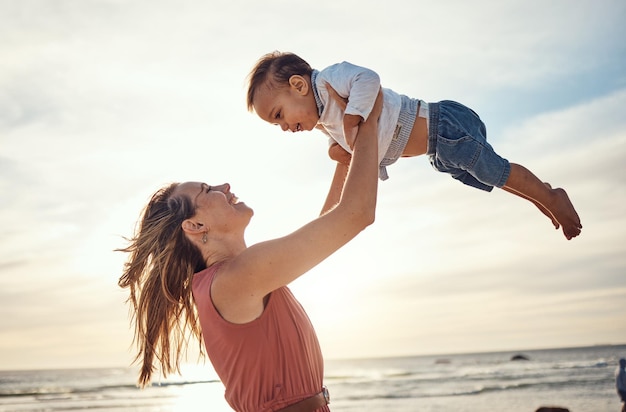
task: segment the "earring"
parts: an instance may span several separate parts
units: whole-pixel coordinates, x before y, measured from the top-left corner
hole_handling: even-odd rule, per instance
[[[203,235],[202,239],[202,243],[205,244],[207,243],[207,234],[206,231]]]

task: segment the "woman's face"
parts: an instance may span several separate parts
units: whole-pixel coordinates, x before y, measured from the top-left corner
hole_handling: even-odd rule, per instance
[[[230,185],[227,183],[217,186],[211,186],[205,183],[199,182],[186,182],[180,184],[175,190],[173,195],[181,194],[190,198],[196,209],[194,218],[213,230],[220,229],[230,231],[238,227],[246,227],[253,215],[253,210],[243,202],[239,202],[237,197],[230,190]]]

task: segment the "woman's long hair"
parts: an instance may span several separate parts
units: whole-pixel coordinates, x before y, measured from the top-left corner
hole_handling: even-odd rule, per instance
[[[144,387],[150,383],[154,369],[154,357],[159,361],[161,372],[164,377],[173,372],[180,372],[180,361],[182,352],[186,349],[190,335],[198,339],[201,354],[205,354],[202,347],[202,334],[192,296],[192,279],[194,274],[206,267],[200,250],[187,239],[181,227],[183,221],[194,216],[196,208],[187,196],[171,196],[179,183],[173,183],[155,193],[143,211],[139,224],[127,247],[119,250],[130,254],[118,283],[121,288],[130,288],[131,321],[135,329],[134,341],[139,351],[133,362],[142,364],[138,381],[139,387]]]

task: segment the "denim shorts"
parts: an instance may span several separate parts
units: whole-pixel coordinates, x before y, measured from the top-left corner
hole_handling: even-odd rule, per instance
[[[510,172],[510,163],[496,153],[486,139],[486,129],[484,124],[476,113],[469,108],[459,103],[445,100],[438,103],[429,103],[429,137],[427,154],[433,167],[437,170],[448,174],[465,184],[486,191],[491,191],[494,187],[503,187],[507,180]]]

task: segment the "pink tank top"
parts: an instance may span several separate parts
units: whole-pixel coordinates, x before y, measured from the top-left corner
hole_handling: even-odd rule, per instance
[[[286,286],[272,292],[262,315],[253,321],[245,324],[234,324],[223,319],[214,306],[210,294],[211,284],[220,265],[214,265],[194,275],[192,288],[208,356],[215,370],[225,387],[225,397],[230,406],[238,412],[268,412],[284,407],[320,392],[323,384],[323,359],[315,331],[305,311]],[[330,411],[327,405],[318,411]]]

